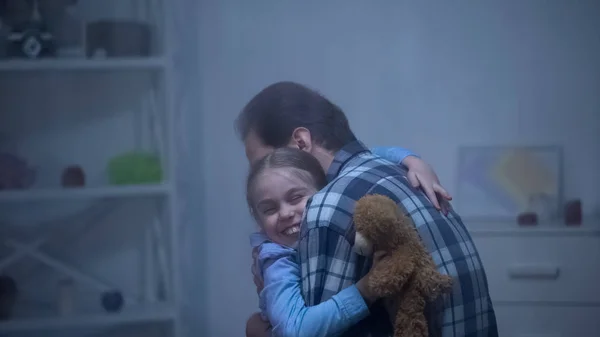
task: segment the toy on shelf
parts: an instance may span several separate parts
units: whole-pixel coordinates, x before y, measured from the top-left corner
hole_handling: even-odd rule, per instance
[[[118,312],[122,309],[124,302],[123,296],[120,291],[114,290],[112,291],[107,291],[102,294],[101,299],[102,306],[108,313]]]
[[[35,180],[36,175],[36,171],[34,168],[30,167],[26,160],[16,155],[8,153],[0,153],[0,190],[7,190],[26,189],[32,186]]]
[[[76,165],[72,165],[64,169],[61,179],[61,183],[63,187],[81,187],[85,186],[85,174],[82,168]]]
[[[538,217],[536,213],[532,212],[525,212],[518,215],[517,220],[519,226],[533,226],[537,225],[538,221]]]
[[[7,0],[5,5],[7,10],[5,15],[10,17],[8,21],[13,21],[10,33],[8,36],[8,56],[13,57],[34,59],[44,57],[50,57],[55,56],[55,37],[50,31],[45,18],[42,18],[39,7],[39,1],[35,0],[31,1],[19,1],[18,5],[15,0]],[[29,16],[27,19],[23,18],[24,14]]]
[[[109,184],[118,185],[145,184],[158,183],[162,182],[163,174],[160,160],[157,155],[141,152],[130,152],[115,157],[110,160],[108,166]]]

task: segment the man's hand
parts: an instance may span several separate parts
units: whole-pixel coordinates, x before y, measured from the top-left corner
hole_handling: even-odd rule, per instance
[[[426,162],[419,158],[414,156],[407,156],[402,162],[408,169],[408,174],[407,176],[412,186],[416,188],[421,188],[429,199],[436,209],[441,210],[444,215],[447,215],[450,208],[449,200],[453,200],[450,195],[441,185],[437,175],[431,167]]]
[[[253,262],[251,268],[251,272],[252,270],[254,285],[255,283],[257,293],[260,294],[264,287],[264,284],[260,276],[260,271],[256,270],[257,260],[258,256],[258,252],[257,248],[254,248],[252,252]]]
[[[356,283],[356,286],[364,300],[368,307],[380,298],[374,293],[369,285],[369,278],[372,270],[376,269],[376,267],[383,258],[387,256],[386,252],[380,251],[376,251],[373,255],[373,263],[369,272]]]
[[[266,337],[270,336],[269,331],[271,327],[269,322],[264,321],[258,312],[251,315],[247,322],[246,329],[246,337]]]

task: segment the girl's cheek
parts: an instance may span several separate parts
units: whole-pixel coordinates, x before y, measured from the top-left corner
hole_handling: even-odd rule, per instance
[[[267,215],[269,216],[265,216],[263,220],[263,226],[273,227],[276,222],[276,216],[274,215]]]
[[[301,203],[301,207],[304,208],[306,207],[309,197],[305,197],[302,201]]]

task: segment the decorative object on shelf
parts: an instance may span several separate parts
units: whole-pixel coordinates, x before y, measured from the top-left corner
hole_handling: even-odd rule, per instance
[[[28,20],[14,23],[8,36],[8,57],[28,58],[33,59],[44,57],[51,57],[55,55],[55,43],[53,34],[50,31],[40,14],[38,0],[32,0],[31,18]]]
[[[566,203],[564,211],[565,223],[568,226],[578,226],[582,224],[582,204],[581,200],[577,199],[575,200],[571,200]]]
[[[124,304],[124,300],[123,296],[120,291],[116,290],[111,291],[107,291],[102,294],[101,299],[102,306],[106,311],[111,313],[118,312],[121,310]]]
[[[526,212],[519,214],[517,218],[517,221],[520,226],[533,226],[538,224],[538,217],[536,213],[532,212]]]
[[[113,157],[109,162],[108,167],[109,183],[116,185],[143,184],[158,183],[162,181],[163,175],[160,159],[156,155],[142,152],[131,152]]]
[[[51,23],[56,39],[56,53],[59,58],[85,58],[85,42],[84,23],[79,14],[77,6],[77,0],[62,0],[63,2],[60,10],[64,11],[60,17],[60,19]]]
[[[35,180],[36,175],[36,171],[34,168],[30,167],[26,160],[14,154],[8,153],[0,153],[0,190],[5,190],[26,189],[32,186]]]
[[[85,175],[84,171],[80,166],[76,165],[72,165],[64,169],[61,179],[61,183],[63,187],[81,187],[85,186]]]
[[[534,212],[545,220],[558,217],[561,211],[562,195],[562,149],[557,146],[523,147],[513,146],[476,146],[460,148],[459,153],[457,204],[458,211],[466,218],[475,218],[513,221],[520,214],[526,212]]]
[[[0,321],[9,320],[12,316],[12,311],[16,301],[18,293],[18,289],[16,281],[12,277],[5,275],[0,275]]]
[[[75,11],[78,0],[46,0],[42,1],[34,0],[0,0],[0,18],[7,31],[2,34],[3,37],[8,36],[12,27],[18,32],[24,31],[20,26],[33,22],[32,15],[37,10],[38,18],[43,18],[42,22],[45,29],[40,30],[52,37],[52,43],[56,56],[75,56],[84,57],[83,29],[83,25]],[[15,50],[21,54],[20,50]],[[6,55],[6,50],[2,52]]]
[[[86,53],[88,58],[97,57],[100,53],[107,57],[146,57],[150,55],[151,35],[151,29],[150,25],[146,23],[130,21],[104,20],[87,23],[86,30]]]
[[[65,316],[70,315],[74,313],[75,299],[75,283],[72,279],[69,278],[58,281],[58,311],[61,316]]]

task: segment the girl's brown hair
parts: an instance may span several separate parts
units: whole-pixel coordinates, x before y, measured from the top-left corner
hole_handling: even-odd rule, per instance
[[[256,178],[267,169],[272,168],[290,168],[294,169],[294,173],[301,179],[307,183],[314,186],[316,190],[322,189],[327,183],[326,176],[323,169],[317,159],[309,153],[295,148],[283,147],[285,148],[278,148],[255,163],[252,166],[247,177],[246,191],[246,195],[248,206],[252,215],[255,216],[253,193]]]

